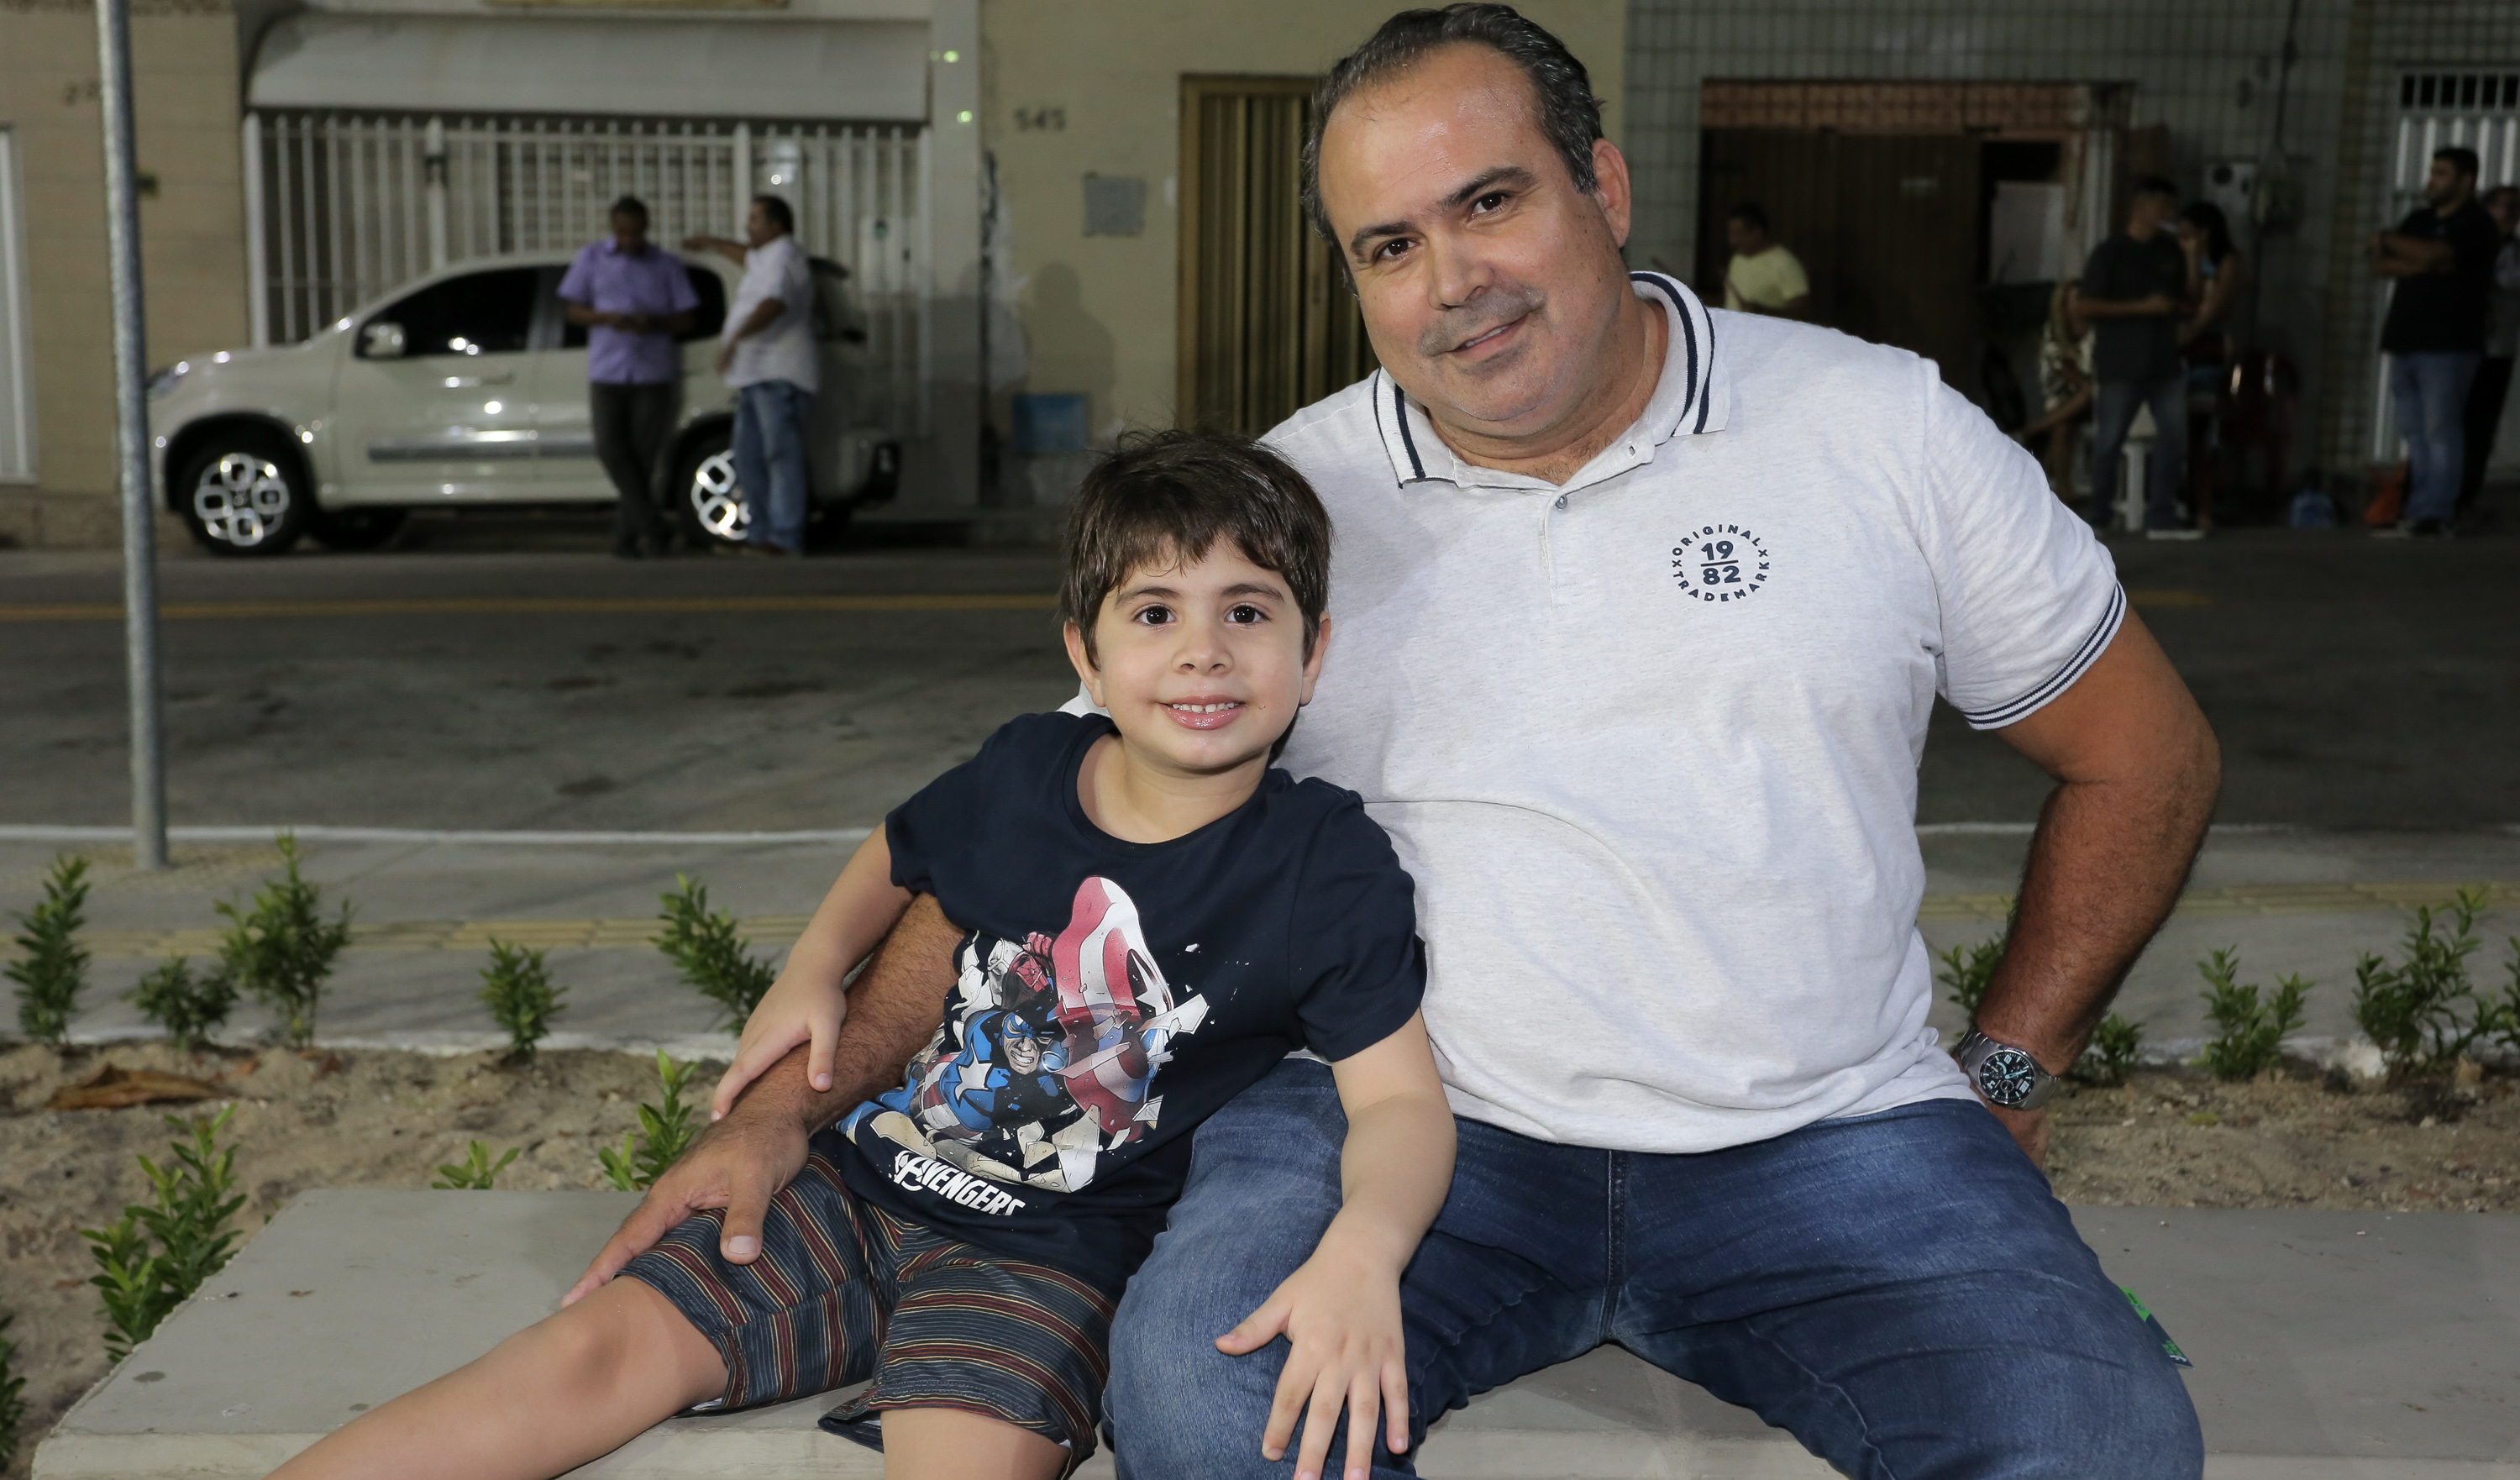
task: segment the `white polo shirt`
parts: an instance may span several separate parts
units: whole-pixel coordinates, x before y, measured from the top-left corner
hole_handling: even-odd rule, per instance
[[[1638,293],[1664,306],[1672,333],[1658,392],[1637,426],[1562,487],[1461,463],[1383,373],[1303,411],[1269,436],[1314,481],[1336,523],[1331,642],[1317,696],[1296,728],[1283,764],[1360,791],[1416,879],[1431,972],[1424,1011],[1457,1111],[1545,1140],[1650,1152],[1699,1151],[1762,1140],[1819,1120],[1969,1092],[1925,1020],[1935,984],[1915,921],[1925,875],[1913,830],[1917,765],[1938,692],[1981,729],[2016,722],[2069,687],[2114,637],[2125,604],[2106,552],[2049,491],[2040,466],[1914,355],[1782,319],[1712,312],[1668,277],[1636,274]]]
[[[724,334],[731,336],[763,301],[775,298],[783,303],[782,313],[762,332],[738,342],[724,382],[733,389],[771,381],[786,381],[810,392],[818,388],[819,369],[811,323],[814,290],[808,258],[789,233],[746,250],[744,271],[726,315]]]

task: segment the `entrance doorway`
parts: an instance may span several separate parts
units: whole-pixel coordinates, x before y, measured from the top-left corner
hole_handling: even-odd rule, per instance
[[[1182,85],[1178,421],[1256,436],[1309,404],[1372,373],[1375,362],[1342,266],[1305,222],[1300,204],[1300,156],[1318,81],[1306,78],[1185,75]]]

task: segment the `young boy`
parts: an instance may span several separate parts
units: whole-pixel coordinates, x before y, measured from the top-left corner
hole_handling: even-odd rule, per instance
[[[1417,1007],[1424,975],[1408,876],[1355,794],[1270,769],[1324,658],[1329,521],[1311,490],[1286,464],[1247,441],[1168,432],[1132,441],[1089,476],[1069,521],[1061,601],[1069,657],[1103,715],[1022,716],[895,812],[848,864],[752,1019],[720,1099],[809,1037],[825,1054],[841,1019],[841,982],[921,892],[966,931],[941,1023],[902,1084],[815,1137],[806,1169],[775,1201],[753,1263],[722,1261],[717,1214],[692,1219],[592,1294],[460,1370],[371,1413],[308,1450],[279,1475],[539,1476],[569,1469],[687,1408],[748,1408],[874,1378],[824,1424],[883,1448],[887,1476],[1051,1479],[1092,1454],[1113,1305],[1184,1184],[1194,1126],[1296,1048],[1329,1059],[1348,1116],[1343,1206],[1309,1261],[1220,1345],[1247,1353],[1284,1333],[1292,1346],[1262,1451],[1277,1459],[1304,1416],[1297,1475],[1319,1477],[1342,1409],[1350,1411],[1346,1475],[1365,1480],[1379,1427],[1404,1450],[1408,1409],[1397,1279],[1449,1187],[1454,1130]]]

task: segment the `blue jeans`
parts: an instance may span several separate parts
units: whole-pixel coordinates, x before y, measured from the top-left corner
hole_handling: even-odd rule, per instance
[[[1446,1206],[1403,1278],[1414,1449],[1430,1420],[1478,1393],[1611,1341],[1786,1430],[1842,1472],[1868,1480],[2194,1479],[2202,1473],[2202,1434],[2181,1378],[2000,1123],[1973,1101],[1936,1100],[1708,1154],[1628,1153],[1552,1144],[1462,1120],[1459,1167]],[[1122,1480],[1288,1476],[1293,1462],[1262,1460],[1258,1447],[1286,1345],[1233,1359],[1211,1346],[1308,1256],[1337,1207],[1343,1117],[1327,1068],[1292,1059],[1199,1127],[1187,1191],[1119,1307],[1105,1407]],[[1377,1478],[1415,1474],[1376,1443]]]
[[[2087,516],[2094,525],[2106,527],[2120,493],[2123,444],[2140,407],[2150,405],[2156,428],[2146,464],[2144,523],[2147,529],[2176,528],[2180,523],[2177,507],[2183,486],[2187,385],[2184,372],[2153,381],[2101,381],[2096,385],[2092,459],[2092,507]]]
[[[2464,459],[2464,416],[2469,389],[2482,357],[2479,353],[2402,353],[2391,357],[2390,381],[2398,427],[2409,445],[2410,474],[2406,516],[2410,520],[2448,520],[2454,515]]]
[[[732,450],[737,479],[749,520],[747,540],[796,552],[802,549],[808,490],[804,421],[812,393],[791,382],[773,380],[740,387],[732,438]]]

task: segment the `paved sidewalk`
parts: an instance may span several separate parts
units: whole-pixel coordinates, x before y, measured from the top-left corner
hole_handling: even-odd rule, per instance
[[[2112,1277],[2137,1291],[2196,1365],[2185,1376],[2207,1438],[2209,1480],[2520,1480],[2520,1217],[2490,1215],[2087,1208],[2074,1218]],[[547,1312],[631,1200],[626,1194],[313,1191],[301,1195],[212,1282],[65,1416],[34,1456],[35,1480],[223,1480],[259,1475],[355,1413],[461,1364]],[[1428,1480],[1680,1477],[1701,1480],[1820,1480],[1830,1472],[1780,1431],[1615,1349],[1604,1349],[1486,1395],[1440,1422],[1422,1451]],[[814,1427],[832,1397],[731,1414],[671,1419],[575,1474],[611,1480],[794,1480],[879,1475],[879,1457]],[[1109,1457],[1099,1455],[1083,1474],[1110,1476]]]
[[[490,938],[548,949],[555,977],[570,993],[554,1047],[667,1048],[685,1057],[729,1052],[731,1039],[712,1028],[713,1011],[651,946],[659,895],[686,873],[707,885],[712,905],[735,911],[761,955],[782,954],[860,838],[860,829],[780,834],[450,834],[317,829],[300,838],[308,875],[332,901],[351,901],[357,930],[321,1014],[321,1036],[331,1044],[452,1050],[491,1047],[500,1041],[474,997]],[[2323,1056],[2354,1035],[2349,1007],[2358,953],[2392,953],[2415,904],[2446,900],[2459,884],[2486,884],[2491,902],[2474,969],[2484,985],[2506,980],[2510,934],[2520,933],[2520,832],[2380,834],[2235,829],[2217,831],[2179,911],[2132,975],[2119,1009],[2145,1021],[2157,1054],[2187,1053],[2204,1034],[2195,963],[2215,946],[2238,947],[2246,979],[2267,983],[2295,970],[2316,980],[2300,1047]],[[243,895],[280,865],[277,851],[257,833],[223,830],[202,841],[179,831],[175,871],[150,878],[112,862],[128,851],[69,830],[0,827],[0,912],[22,911],[36,898],[44,866],[61,850],[88,852],[101,860],[88,912],[93,982],[72,1035],[86,1042],[147,1035],[148,1027],[120,995],[164,955],[209,956],[220,923],[213,903]],[[2027,840],[2026,829],[1925,830],[1929,876],[1921,930],[1937,952],[1999,932]],[[243,1038],[266,1022],[248,1007],[232,1027]],[[1935,1022],[1956,1029],[1958,1013],[1938,1002]]]

